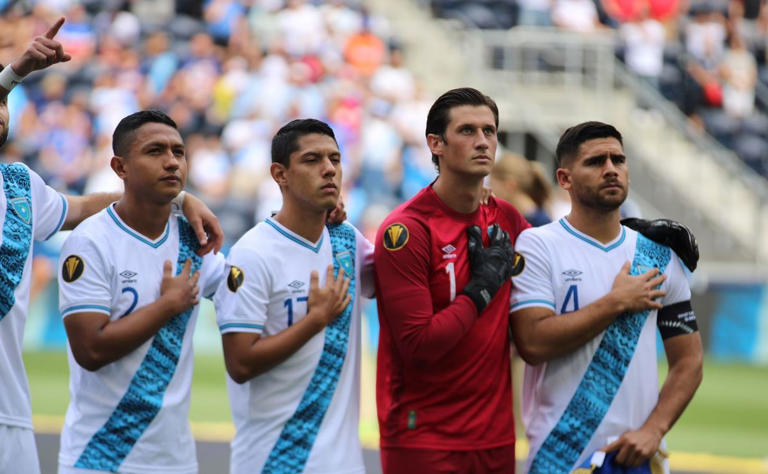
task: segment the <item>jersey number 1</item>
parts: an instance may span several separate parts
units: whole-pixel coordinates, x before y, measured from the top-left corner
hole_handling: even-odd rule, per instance
[[[454,262],[449,262],[445,268],[446,272],[447,272],[449,277],[450,291],[450,302],[454,301],[456,296],[456,288],[455,269]]]

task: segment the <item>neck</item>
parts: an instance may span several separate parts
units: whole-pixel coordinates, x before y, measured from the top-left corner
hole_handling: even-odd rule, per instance
[[[171,202],[161,204],[138,201],[126,193],[120,199],[115,206],[115,210],[120,218],[130,227],[136,231],[152,240],[158,238],[165,230],[171,210]]]
[[[607,211],[579,206],[574,205],[567,218],[569,222],[574,228],[604,244],[614,240],[618,235],[621,229],[620,220],[620,211],[618,208],[611,211]]]
[[[327,210],[320,211],[316,209],[296,204],[284,199],[283,205],[278,213],[274,218],[282,225],[297,234],[311,242],[317,242],[321,237],[327,218]]]
[[[483,177],[451,174],[452,173],[442,172],[433,185],[433,189],[442,202],[452,209],[460,213],[466,214],[474,212],[479,207],[481,194],[483,186]]]

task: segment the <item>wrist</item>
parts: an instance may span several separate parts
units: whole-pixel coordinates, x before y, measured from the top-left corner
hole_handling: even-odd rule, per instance
[[[329,324],[323,314],[313,310],[310,310],[302,321],[306,322],[306,323],[313,333],[319,333]]]
[[[4,70],[0,71],[0,86],[10,92],[12,89],[22,82],[23,78],[23,75],[18,74],[11,65],[10,65],[2,69]]]

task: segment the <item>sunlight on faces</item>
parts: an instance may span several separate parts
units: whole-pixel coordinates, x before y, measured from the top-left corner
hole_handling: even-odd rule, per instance
[[[138,196],[142,196],[154,202],[161,203],[168,203],[184,188],[188,170],[184,144],[178,131],[172,127],[163,123],[149,122],[136,129],[129,138],[131,143],[126,157],[112,157],[112,168],[124,182],[126,191]]]
[[[286,167],[279,163],[272,163],[272,173],[273,177],[280,187],[285,200],[292,200],[299,205],[315,209],[319,212],[324,212],[335,208],[339,198],[342,179],[341,156],[337,143],[333,138],[327,135],[318,133],[311,133],[299,137],[297,141],[298,149],[289,156],[290,167]]]
[[[434,134],[428,135],[427,139],[429,147],[433,154],[440,158],[440,172],[449,172],[478,176],[485,176],[489,174],[493,166],[498,142],[494,114],[488,106],[461,105],[450,109],[450,120],[446,127],[444,137]]]
[[[618,140],[612,137],[587,140],[581,144],[577,156],[569,159],[564,163],[564,167],[557,170],[557,179],[561,187],[569,192],[572,201],[577,202],[585,207],[607,211],[611,211],[620,207],[627,197],[629,185],[628,167],[622,146]]]

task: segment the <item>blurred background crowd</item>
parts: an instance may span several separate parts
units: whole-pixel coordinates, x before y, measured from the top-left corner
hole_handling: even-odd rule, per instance
[[[459,21],[470,28],[507,29],[516,26],[553,27],[580,33],[590,33],[602,30],[615,30],[620,39],[617,55],[624,61],[629,70],[658,90],[669,100],[673,102],[691,119],[691,126],[705,130],[727,147],[733,150],[753,169],[768,178],[768,118],[765,114],[768,109],[768,68],[765,63],[768,52],[768,10],[763,0],[449,0],[420,0],[430,6],[435,16]]]

